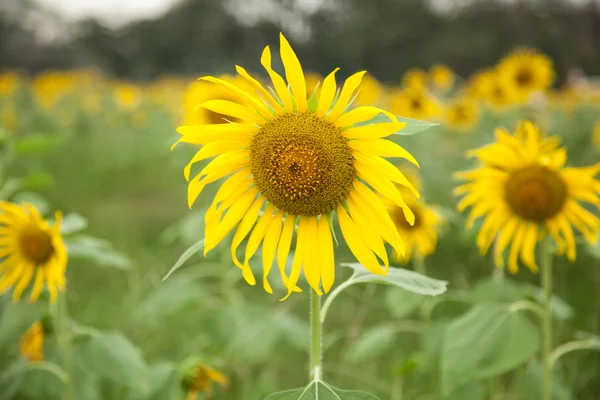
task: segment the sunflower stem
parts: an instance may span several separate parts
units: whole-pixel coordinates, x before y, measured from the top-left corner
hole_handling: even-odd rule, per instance
[[[322,375],[322,368],[321,364],[322,356],[322,328],[320,315],[321,305],[321,298],[314,290],[310,290],[310,311],[311,333],[310,367],[310,379],[314,381],[320,380]]]
[[[552,315],[550,306],[552,294],[552,257],[553,259],[551,238],[548,234],[542,243],[541,266],[541,283],[544,295],[543,300],[543,306],[545,313],[542,324],[542,337],[543,341],[542,356],[542,377],[541,400],[551,400],[551,384],[552,364],[551,360],[552,344]]]
[[[424,260],[424,257],[419,251],[415,251],[413,261],[413,265],[414,271],[422,275],[426,275],[426,268]]]
[[[62,355],[63,368],[68,378],[64,395],[64,400],[75,400],[75,393],[73,383],[72,352],[71,354],[71,335],[68,328],[68,311],[66,299],[66,293],[62,293],[58,295],[57,314],[57,329],[58,327],[57,336],[58,342],[61,349]]]

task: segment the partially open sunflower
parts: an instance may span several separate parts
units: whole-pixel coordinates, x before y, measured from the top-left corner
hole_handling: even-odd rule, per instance
[[[517,272],[519,259],[534,273],[538,268],[535,258],[535,250],[538,240],[544,235],[549,234],[557,245],[559,254],[565,254],[572,262],[576,257],[576,248],[573,227],[581,233],[589,243],[595,243],[600,226],[600,219],[580,203],[585,202],[600,209],[600,181],[594,177],[600,173],[600,163],[585,168],[564,167],[567,160],[565,148],[556,146],[556,140],[544,139],[532,123],[526,121],[521,123],[514,136],[501,129],[496,131],[497,142],[469,153],[481,162],[475,170],[458,173],[457,177],[468,182],[456,188],[455,194],[464,196],[457,206],[460,211],[472,207],[466,224],[471,227],[477,218],[484,217],[477,239],[477,244],[482,253],[486,253],[495,240],[494,252],[495,262],[500,267],[504,266],[503,252],[508,249],[508,267],[511,272]]]
[[[393,182],[410,188],[418,196],[417,192],[398,169],[382,157],[401,157],[417,164],[412,155],[400,146],[383,138],[395,133],[405,126],[395,116],[378,108],[365,106],[348,110],[350,101],[358,90],[365,72],[358,72],[348,78],[339,92],[335,77],[337,68],[324,79],[317,102],[315,98],[307,99],[306,81],[299,61],[287,40],[280,35],[280,50],[287,82],[271,66],[271,52],[268,46],[262,52],[261,63],[272,80],[274,91],[267,90],[241,66],[236,67],[237,73],[261,95],[255,96],[224,80],[208,76],[200,80],[216,83],[244,100],[244,104],[225,99],[208,100],[201,107],[226,116],[221,123],[178,127],[181,142],[203,145],[184,171],[189,180],[192,164],[215,156],[189,183],[188,202],[191,207],[206,185],[228,176],[220,186],[205,216],[205,255],[234,230],[231,252],[234,263],[241,268],[247,283],[256,284],[249,262],[262,243],[263,286],[267,292],[273,293],[268,279],[275,257],[289,295],[298,289],[297,284],[302,270],[311,287],[319,294],[330,290],[334,282],[334,252],[332,230],[333,217],[337,216],[343,237],[357,260],[374,274],[386,274],[388,259],[384,243],[389,243],[400,253],[404,253],[403,242],[377,193],[384,195],[402,208],[409,222],[414,223],[414,215]],[[295,232],[296,236],[295,252],[289,275],[285,268]],[[388,117],[386,122],[362,125],[382,113]],[[243,261],[238,260],[237,249],[248,236]]]

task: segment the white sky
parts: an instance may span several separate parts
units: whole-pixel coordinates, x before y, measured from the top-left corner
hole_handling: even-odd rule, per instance
[[[35,0],[41,5],[60,14],[69,19],[74,20],[90,17],[95,17],[112,24],[120,24],[134,19],[149,18],[160,15],[168,10],[168,9],[179,0]]]

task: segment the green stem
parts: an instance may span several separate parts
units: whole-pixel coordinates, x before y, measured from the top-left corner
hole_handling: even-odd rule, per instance
[[[314,290],[310,290],[310,311],[311,333],[310,365],[310,379],[316,381],[320,380],[322,375],[322,367],[321,363],[322,359],[322,334],[321,329],[322,329],[320,312],[321,314],[321,298]]]
[[[71,335],[68,328],[68,312],[66,298],[66,292],[59,295],[57,307],[57,329],[58,341],[62,354],[63,368],[68,378],[64,395],[64,400],[75,400],[75,393],[73,383],[73,372],[71,346]]]
[[[552,343],[552,315],[550,306],[552,294],[552,247],[551,238],[548,234],[542,243],[541,254],[541,284],[543,291],[543,306],[545,313],[545,317],[542,324],[542,337],[543,341],[542,356],[542,377],[541,400],[551,400],[551,381],[552,365],[551,361]]]
[[[582,350],[600,350],[600,341],[595,338],[590,339],[586,339],[574,341],[569,342],[557,347],[552,353],[550,358],[550,362],[552,366],[556,363],[558,359],[567,354],[573,351]]]
[[[426,275],[426,268],[423,255],[421,255],[417,250],[414,255],[413,261],[413,265],[414,271],[422,275]]]

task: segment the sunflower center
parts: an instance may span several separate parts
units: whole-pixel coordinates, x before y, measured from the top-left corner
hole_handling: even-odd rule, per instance
[[[325,214],[337,208],[348,196],[356,175],[352,152],[341,129],[309,112],[282,115],[265,124],[253,138],[250,148],[251,168],[255,183],[261,194],[271,203],[283,211],[294,215],[313,216]]]
[[[421,110],[423,106],[422,101],[422,100],[418,98],[415,98],[411,100],[411,108],[414,110]]]
[[[505,190],[506,200],[511,209],[518,215],[527,220],[538,222],[542,222],[556,215],[561,209],[567,197],[567,188],[559,173],[544,166],[530,166],[514,172],[505,185]]]
[[[46,232],[36,227],[32,226],[24,229],[19,236],[19,243],[21,251],[24,257],[35,264],[43,264],[49,261],[54,251],[50,235]]]
[[[519,86],[529,86],[533,79],[533,76],[531,70],[527,68],[521,68],[517,73],[515,77],[516,81]]]

